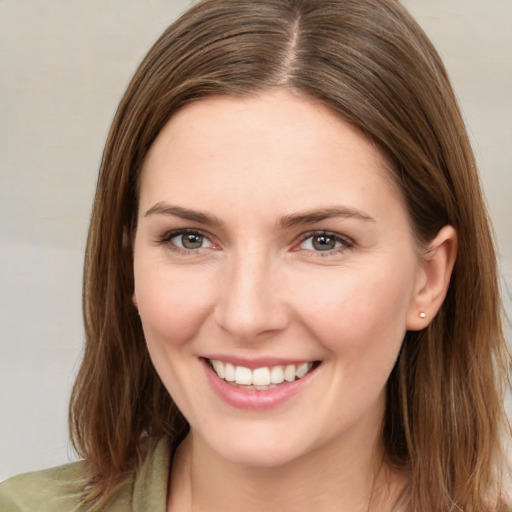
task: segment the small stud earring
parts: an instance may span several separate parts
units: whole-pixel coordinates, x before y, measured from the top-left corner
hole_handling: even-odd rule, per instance
[[[427,314],[424,312],[420,312],[419,315],[419,317],[423,319],[426,318]]]

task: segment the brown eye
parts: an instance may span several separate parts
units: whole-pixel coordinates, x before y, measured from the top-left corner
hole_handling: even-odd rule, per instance
[[[211,248],[213,244],[211,242],[207,237],[200,232],[192,230],[179,230],[167,234],[161,239],[161,243],[165,243],[170,249],[174,248],[179,250],[192,251],[207,248]]]
[[[320,231],[320,232],[306,234],[298,247],[299,249],[311,251],[313,253],[325,253],[324,255],[334,254],[354,246],[353,241],[349,238],[340,234]]]
[[[181,235],[181,244],[184,248],[189,249],[196,249],[202,247],[204,238],[202,235],[195,233],[185,234]]]
[[[312,237],[312,245],[315,250],[322,251],[332,250],[332,249],[336,248],[336,240],[334,237],[327,235],[317,235]]]

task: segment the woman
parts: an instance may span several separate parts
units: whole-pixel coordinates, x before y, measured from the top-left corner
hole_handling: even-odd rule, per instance
[[[509,511],[503,483],[505,419],[501,400],[509,357],[503,340],[495,252],[467,134],[443,65],[426,36],[401,6],[392,0],[332,0],[206,0],[197,4],[163,34],[140,65],[117,111],[105,149],[89,233],[84,276],[84,310],[87,344],[71,401],[70,420],[73,442],[84,462],[13,479],[0,487],[1,510],[250,510],[445,511]]]

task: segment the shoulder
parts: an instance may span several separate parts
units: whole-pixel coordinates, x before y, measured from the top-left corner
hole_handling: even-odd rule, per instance
[[[82,461],[41,471],[23,474],[9,479],[0,484],[0,511],[5,512],[41,512],[72,511],[78,508],[81,496],[87,484],[87,474],[86,464]]]
[[[82,461],[50,469],[24,474],[12,478],[0,484],[0,512],[80,512],[82,501],[89,488],[90,480],[86,462]],[[171,453],[170,445],[167,438],[148,442],[145,448],[145,459],[134,473],[128,474],[116,489],[104,510],[111,512],[140,512],[165,510]]]

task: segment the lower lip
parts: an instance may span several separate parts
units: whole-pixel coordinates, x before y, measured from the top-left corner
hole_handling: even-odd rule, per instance
[[[235,386],[220,378],[214,371],[206,360],[202,360],[203,364],[208,380],[214,391],[223,401],[232,406],[237,408],[249,410],[268,410],[279,406],[284,403],[303,390],[310,380],[312,375],[315,371],[314,369],[309,372],[303,377],[292,382],[286,382],[274,388],[260,391],[240,388]]]

